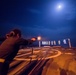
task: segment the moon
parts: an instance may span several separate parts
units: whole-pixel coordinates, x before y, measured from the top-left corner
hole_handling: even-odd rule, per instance
[[[62,6],[60,5],[58,5],[58,7],[60,10]]]
[[[62,9],[62,5],[58,5],[57,8],[58,10]]]

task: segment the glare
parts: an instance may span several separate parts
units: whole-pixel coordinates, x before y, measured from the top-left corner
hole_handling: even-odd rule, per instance
[[[37,40],[41,40],[41,36],[39,36],[38,35]]]

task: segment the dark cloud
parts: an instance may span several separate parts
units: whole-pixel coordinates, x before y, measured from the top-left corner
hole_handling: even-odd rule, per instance
[[[39,10],[35,9],[28,9],[28,11],[34,14],[40,14],[41,12]]]

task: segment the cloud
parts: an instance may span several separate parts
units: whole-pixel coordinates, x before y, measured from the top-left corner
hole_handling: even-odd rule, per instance
[[[38,14],[42,13],[38,10],[36,9],[28,9],[29,12]]]

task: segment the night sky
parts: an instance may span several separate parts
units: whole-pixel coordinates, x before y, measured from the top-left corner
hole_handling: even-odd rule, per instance
[[[73,44],[71,45],[76,47],[76,0],[2,0],[2,1],[0,0],[0,36],[3,36],[11,30],[15,28],[19,28],[22,32],[22,36],[25,38],[28,38],[40,36],[42,37],[42,40],[54,40],[58,41],[56,40],[61,40],[65,39],[70,38],[72,43]],[[60,9],[59,7],[60,4]]]

